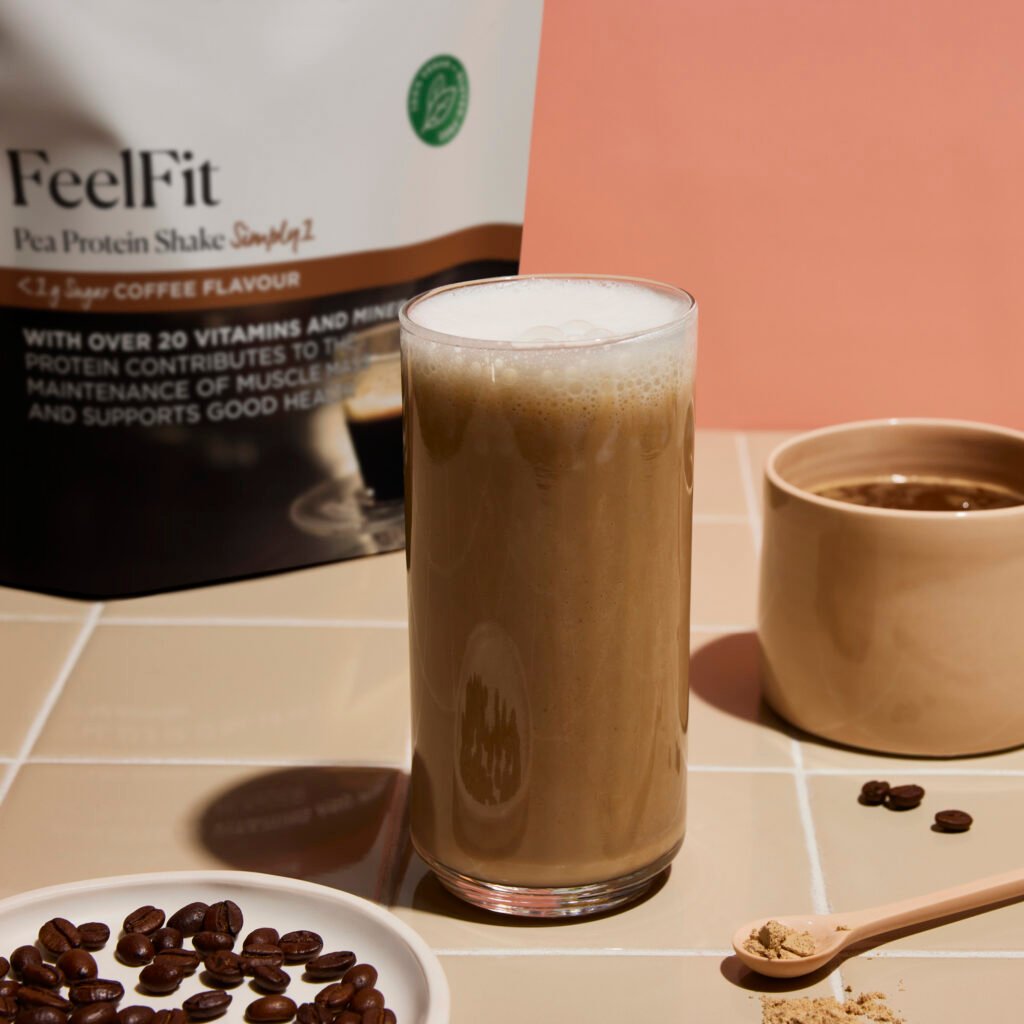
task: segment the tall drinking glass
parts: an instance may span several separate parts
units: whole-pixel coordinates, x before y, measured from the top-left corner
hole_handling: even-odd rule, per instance
[[[691,295],[665,285],[633,279],[537,276],[470,282],[437,289],[412,300],[401,313],[413,745],[410,809],[413,845],[446,887],[470,903],[515,915],[564,916],[600,911],[639,895],[675,856],[684,836],[693,442],[693,394],[698,310]]]

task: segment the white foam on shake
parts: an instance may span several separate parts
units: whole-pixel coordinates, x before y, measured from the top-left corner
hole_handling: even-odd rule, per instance
[[[688,297],[635,283],[594,279],[526,278],[472,285],[444,291],[415,303],[406,315],[413,324],[445,337],[442,341],[407,331],[402,342],[413,374],[425,381],[540,417],[560,411],[576,414],[657,404],[692,389],[696,342],[695,318]],[[624,335],[625,339],[600,343]]]

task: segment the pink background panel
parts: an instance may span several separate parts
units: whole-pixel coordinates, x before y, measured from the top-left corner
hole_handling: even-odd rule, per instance
[[[1024,426],[1024,3],[934,0],[547,0],[527,202],[523,271],[620,273],[662,279],[691,289],[701,305],[698,418],[704,426],[793,427],[888,415],[954,416]]]

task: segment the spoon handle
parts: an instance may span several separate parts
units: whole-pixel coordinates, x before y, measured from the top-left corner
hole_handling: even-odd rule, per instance
[[[1024,896],[1024,869],[1018,869],[924,895],[847,914],[833,914],[836,921],[849,927],[852,940],[861,939],[1010,899]]]

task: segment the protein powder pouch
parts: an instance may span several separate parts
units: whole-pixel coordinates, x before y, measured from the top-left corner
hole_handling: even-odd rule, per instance
[[[115,597],[249,575],[393,549],[403,544],[401,406],[397,311],[406,298],[442,283],[515,272],[518,260],[542,0],[135,0],[0,0],[0,137],[4,149],[0,198],[8,214],[0,228],[0,420],[4,441],[4,499],[0,504],[0,583],[87,597]]]

